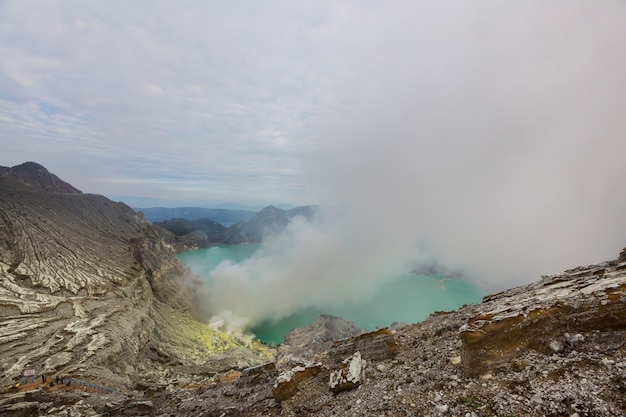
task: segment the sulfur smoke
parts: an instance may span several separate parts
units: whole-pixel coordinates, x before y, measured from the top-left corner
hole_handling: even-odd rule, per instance
[[[282,235],[267,240],[260,254],[240,265],[222,264],[214,272],[211,304],[217,313],[228,310],[253,322],[268,318],[280,318],[308,305],[354,302],[372,293],[378,284],[399,271],[434,267],[442,271],[453,271],[492,290],[530,282],[564,269],[614,258],[626,242],[626,194],[622,183],[626,175],[626,77],[626,12],[623,3],[607,2],[601,7],[589,1],[513,2],[409,2],[398,8],[382,8],[343,25],[341,37],[350,50],[338,65],[338,78],[354,91],[322,127],[315,149],[304,162],[324,211],[314,222],[295,220]]]

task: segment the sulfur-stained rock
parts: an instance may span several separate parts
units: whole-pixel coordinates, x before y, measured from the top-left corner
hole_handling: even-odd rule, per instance
[[[334,342],[329,351],[329,356],[332,362],[339,363],[346,357],[359,351],[362,357],[368,360],[382,360],[392,358],[395,354],[398,346],[395,340],[393,331],[385,328]]]
[[[288,371],[282,373],[277,379],[272,391],[274,399],[279,402],[292,398],[303,386],[310,385],[308,383],[315,382],[312,380],[316,379],[323,369],[322,364],[314,364],[307,366],[297,366]]]
[[[626,333],[624,307],[626,249],[617,261],[573,269],[529,285],[488,297],[483,304],[465,306],[457,311],[433,314],[422,322],[360,335],[305,352],[315,363],[291,355],[286,363],[291,371],[276,379],[281,365],[272,357],[272,349],[256,358],[250,356],[249,341],[220,334],[190,317],[187,296],[175,291],[182,277],[176,272],[180,266],[160,232],[127,207],[97,196],[35,191],[33,186],[42,182],[27,178],[24,186],[6,187],[0,179],[0,368],[7,384],[0,391],[0,415],[8,417],[30,415],[112,416],[142,415],[239,416],[448,415],[452,416],[509,415],[534,417],[557,416],[586,416],[609,417],[626,415]],[[76,379],[70,386],[62,383],[22,382],[22,369],[34,369],[54,379],[50,371]],[[336,387],[349,380],[354,389],[335,395],[329,388],[331,370]],[[368,363],[366,379],[349,369],[359,369],[356,352]],[[336,328],[317,328],[321,337]],[[230,371],[227,378],[216,377]]]
[[[357,351],[351,356],[343,361],[343,366],[339,369],[331,372],[329,380],[329,390],[335,393],[355,388],[361,384],[364,378],[364,372],[366,365],[366,361],[362,359],[360,352]]]
[[[566,346],[585,340],[581,334],[575,337],[565,336],[562,329],[578,333],[626,329],[626,262],[616,260],[587,267],[580,267],[555,275],[543,277],[542,281],[486,297],[475,315],[461,328],[463,368],[468,375],[476,376],[505,365],[521,350],[532,349],[544,352],[562,352]]]
[[[29,163],[13,168],[0,167],[0,371],[0,384],[10,384],[20,377],[25,369],[34,369],[44,374],[64,373],[85,378],[106,378],[112,386],[132,386],[135,380],[151,379],[162,382],[168,376],[159,366],[192,367],[198,374],[210,366],[210,328],[194,319],[199,317],[193,302],[199,283],[190,279],[191,272],[176,257],[167,237],[169,232],[157,228],[125,204],[114,202],[100,195],[83,194],[36,164]],[[234,360],[245,359],[245,367],[271,360],[266,354],[256,354],[253,349],[246,349],[246,355],[229,356],[225,351],[220,359],[229,364]],[[144,361],[148,364],[139,372],[138,365]]]

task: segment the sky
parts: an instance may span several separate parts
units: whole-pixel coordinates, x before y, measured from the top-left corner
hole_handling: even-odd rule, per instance
[[[443,1],[146,1],[1,1],[0,15],[0,165],[9,166],[33,160],[85,192],[171,201],[175,205],[208,205],[226,202],[249,204],[321,204],[343,217],[341,242],[376,242],[360,253],[369,256],[377,252],[394,253],[410,246],[416,266],[435,265],[502,282],[519,282],[574,266],[614,258],[626,242],[626,164],[626,2],[617,0]]]
[[[315,202],[302,168],[302,158],[315,145],[321,121],[341,105],[343,90],[338,57],[343,47],[338,28],[349,15],[350,7],[328,2],[314,6],[296,6],[288,2],[269,2],[141,1],[134,2],[32,1],[4,1],[0,2],[0,51],[2,55],[0,90],[0,134],[2,138],[2,165],[11,166],[32,159],[86,192],[147,197],[184,202],[209,203],[235,202],[304,204]]]

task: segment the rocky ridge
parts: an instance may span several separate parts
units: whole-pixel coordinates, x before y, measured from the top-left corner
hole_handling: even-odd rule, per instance
[[[110,201],[103,196],[65,192],[66,187],[37,189],[33,182],[24,190],[18,178],[11,184],[11,177],[5,176],[0,189],[0,384],[5,385],[18,381],[25,370],[34,369],[37,375],[69,374],[73,377],[106,385],[119,391],[141,382],[159,383],[178,374],[210,374],[236,366],[245,367],[267,361],[272,352],[261,345],[213,331],[196,320],[202,313],[194,302],[201,288],[183,264],[177,260],[164,230],[156,228],[128,206]],[[32,166],[38,173],[41,166]]]
[[[154,224],[174,233],[184,250],[190,250],[187,248],[200,248],[218,244],[223,242],[223,237],[226,227],[218,223],[208,219],[190,220],[182,218],[175,218],[155,223]]]
[[[315,214],[316,206],[303,206],[285,210],[272,206],[267,206],[258,213],[253,213],[249,218],[242,220],[227,227],[207,218],[192,220],[184,218],[174,218],[162,221],[156,221],[155,225],[172,232],[175,236],[171,243],[180,251],[195,249],[220,244],[260,243],[266,238],[277,234],[284,230],[294,218],[301,217],[307,220],[311,220]],[[171,209],[176,213],[179,209]],[[180,209],[183,213],[185,209]]]
[[[268,206],[262,210],[252,218],[235,224],[229,227],[224,231],[223,238],[223,243],[229,244],[256,243],[263,241],[264,237],[274,235],[286,228],[287,224],[297,217],[302,217],[308,220],[314,216],[316,210],[316,206],[303,206],[288,210],[284,210],[273,206]]]
[[[516,288],[486,297],[477,308],[477,312],[462,329],[461,336],[464,345],[463,363],[466,373],[480,375],[498,367],[508,365],[520,352],[530,349],[547,353],[559,353],[568,346],[581,345],[584,340],[583,333],[594,332],[609,332],[626,329],[626,262],[619,258],[614,261],[572,269],[559,274],[542,277],[541,281],[520,288]],[[552,337],[564,328],[571,330],[560,338]]]

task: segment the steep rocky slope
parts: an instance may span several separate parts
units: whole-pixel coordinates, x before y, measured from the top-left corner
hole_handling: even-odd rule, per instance
[[[67,374],[90,381],[96,381],[122,390],[146,379],[158,381],[178,370],[183,373],[196,366],[198,372],[214,372],[237,363],[255,364],[267,360],[268,349],[247,349],[219,355],[215,352],[232,352],[225,348],[249,344],[212,331],[195,320],[202,313],[194,305],[194,298],[200,294],[198,286],[162,235],[165,231],[156,228],[127,206],[113,202],[101,196],[65,192],[68,187],[49,188],[30,181],[26,191],[21,185],[21,177],[11,183],[11,176],[5,176],[0,189],[0,385],[17,382],[25,370],[34,369],[37,375]],[[46,168],[34,165],[36,172],[21,176],[31,177]]]

